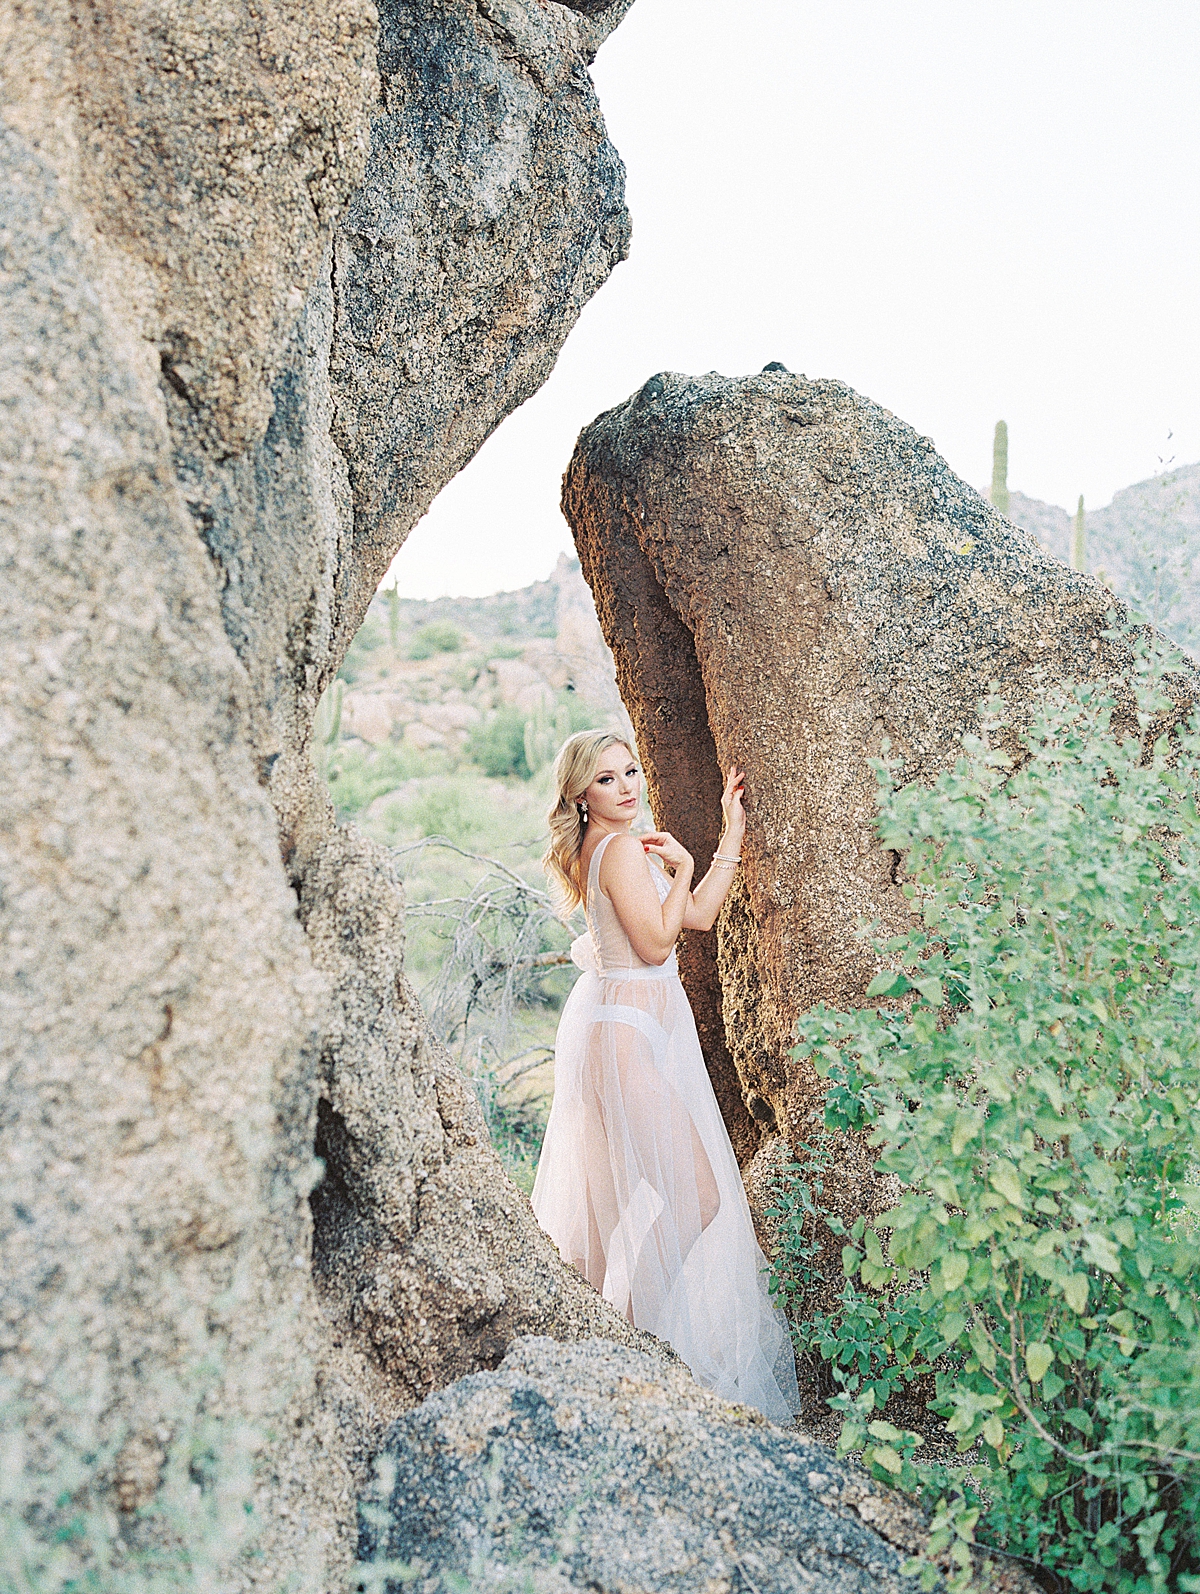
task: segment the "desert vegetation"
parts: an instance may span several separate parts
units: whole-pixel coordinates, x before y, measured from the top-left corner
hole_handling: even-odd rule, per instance
[[[1197,1114],[1200,1103],[1200,734],[1166,695],[1170,660],[1143,645],[1129,695],[1094,685],[1047,693],[1019,736],[1009,730],[1004,702],[992,700],[957,762],[930,786],[906,784],[902,761],[880,760],[880,841],[903,855],[914,928],[879,945],[886,962],[860,1011],[813,1010],[801,1017],[797,1048],[827,1080],[826,1132],[865,1132],[895,1190],[888,1211],[846,1223],[825,1198],[822,1147],[784,1176],[774,1211],[781,1238],[774,1283],[791,1304],[799,1348],[828,1364],[842,1421],[839,1450],[928,1500],[936,1515],[932,1547],[958,1564],[952,1587],[971,1583],[970,1544],[983,1543],[1032,1567],[1045,1587],[1125,1594],[1200,1589],[1200,1171]],[[939,1424],[907,1429],[890,1420],[889,1403],[909,1386],[921,1387]],[[841,1247],[836,1280],[827,1261]]]

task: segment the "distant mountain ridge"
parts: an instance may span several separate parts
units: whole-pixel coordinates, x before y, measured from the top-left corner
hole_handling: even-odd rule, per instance
[[[1200,466],[1199,462],[1175,468],[1119,491],[1103,508],[1085,511],[1086,569],[1103,577],[1114,592],[1189,652],[1200,653]],[[1066,509],[1011,490],[1008,517],[1031,534],[1054,556],[1069,564],[1073,515]]]
[[[1168,471],[1118,491],[1107,506],[1085,512],[1085,568],[1102,577],[1117,595],[1188,651],[1200,656],[1200,461]],[[587,697],[614,713],[620,713],[612,662],[600,637],[591,597],[575,559],[563,554],[550,577],[521,588],[480,597],[398,598],[398,624],[406,635],[429,624],[449,623],[467,633],[478,647],[509,644],[529,652],[528,665],[544,671],[543,655],[555,654],[554,639],[562,635]],[[1053,556],[1068,564],[1074,515],[1065,508],[1010,490],[1009,518],[1036,538]],[[381,595],[371,611],[381,628],[387,624],[385,600]]]

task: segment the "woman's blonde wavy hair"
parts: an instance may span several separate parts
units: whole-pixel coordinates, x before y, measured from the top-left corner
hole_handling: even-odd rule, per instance
[[[550,882],[559,915],[566,919],[583,898],[579,869],[580,856],[585,832],[585,819],[578,806],[579,800],[595,778],[604,752],[617,745],[632,749],[626,737],[612,731],[588,730],[573,734],[558,751],[553,768],[556,799],[548,817],[549,841],[542,865]]]

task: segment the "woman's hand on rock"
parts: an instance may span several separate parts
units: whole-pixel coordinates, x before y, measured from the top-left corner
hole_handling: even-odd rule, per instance
[[[692,857],[681,844],[668,832],[648,832],[640,838],[645,850],[660,857],[665,865],[677,872],[681,868],[694,866]]]
[[[718,851],[740,854],[746,821],[743,805],[743,775],[736,765],[731,765],[725,784],[721,802],[724,823],[722,839]]]

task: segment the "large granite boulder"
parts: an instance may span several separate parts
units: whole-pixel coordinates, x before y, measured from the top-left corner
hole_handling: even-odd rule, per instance
[[[516,1331],[639,1337],[562,1263],[490,1150],[475,1103],[425,1028],[403,972],[403,901],[387,855],[335,820],[307,753],[311,718],[392,555],[439,488],[546,375],[577,313],[627,247],[621,166],[606,137],[586,67],[624,0],[594,16],[539,0],[275,0],[252,6],[145,0],[121,7],[18,0],[0,15],[4,208],[0,212],[0,560],[0,739],[5,794],[0,862],[4,1159],[0,1159],[4,1426],[25,1444],[25,1480],[9,1498],[64,1578],[112,1584],[101,1558],[199,1533],[210,1587],[335,1587],[351,1548],[356,1484],[382,1425],[440,1383],[498,1360]],[[252,1468],[248,1517],[224,1486]],[[238,1522],[258,1524],[252,1553],[237,1560]],[[218,1525],[188,1504],[204,1482]]]
[[[821,1094],[819,1080],[787,1057],[797,1015],[812,1004],[857,1005],[879,961],[859,928],[874,921],[886,935],[907,924],[897,857],[881,849],[874,832],[877,786],[871,763],[887,746],[904,757],[907,778],[932,779],[953,757],[993,682],[1019,715],[1046,684],[1120,668],[1123,645],[1105,639],[1114,598],[1100,582],[1060,564],[952,473],[928,438],[837,381],[814,381],[771,367],[754,378],[662,374],[584,430],[565,479],[563,501],[635,727],[656,814],[695,851],[702,872],[715,841],[722,767],[735,759],[745,771],[749,825],[743,872],[712,937],[692,937],[682,962],[716,1089],[742,1161],[810,1134]],[[846,1173],[863,1203],[870,1201],[870,1157],[848,1144]]]
[[[380,1570],[389,1562],[395,1575],[384,1588],[434,1594],[451,1587],[558,1594],[575,1589],[617,1594],[914,1594],[920,1584],[900,1569],[925,1547],[925,1521],[917,1508],[800,1434],[774,1426],[750,1409],[726,1404],[644,1355],[599,1340],[563,1346],[544,1338],[517,1340],[497,1371],[469,1376],[433,1396],[393,1425],[377,1460],[377,1497],[365,1505],[359,1556]],[[1026,1577],[980,1558],[981,1588],[1033,1592]]]

